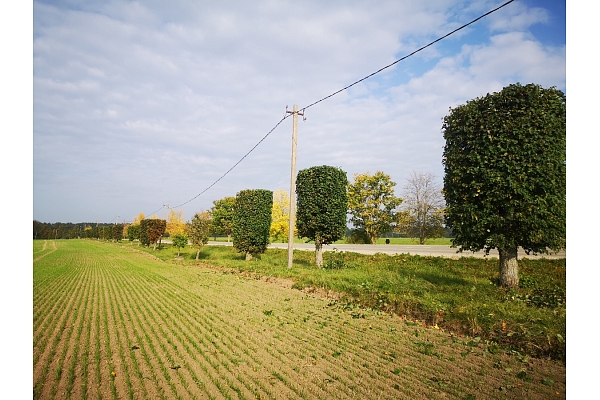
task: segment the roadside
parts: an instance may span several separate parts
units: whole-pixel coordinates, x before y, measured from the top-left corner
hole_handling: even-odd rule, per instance
[[[363,254],[374,254],[379,253],[391,255],[398,254],[404,254],[453,258],[467,257],[486,258],[485,252],[481,251],[475,253],[469,252],[457,253],[457,249],[449,246],[437,245],[415,245],[377,244],[373,245],[367,244],[337,244],[333,245],[323,245],[323,251],[329,251],[352,252]],[[556,254],[534,255],[529,255],[525,254],[524,250],[520,249],[519,254],[519,258],[538,259],[544,258],[549,259],[555,259],[566,258],[566,251],[562,250]],[[294,250],[315,251],[314,244],[306,243],[294,243]],[[207,245],[216,246],[232,246],[232,242],[213,241],[209,241]],[[288,243],[270,243],[269,248],[288,249]],[[497,250],[492,250],[487,258],[499,258]]]

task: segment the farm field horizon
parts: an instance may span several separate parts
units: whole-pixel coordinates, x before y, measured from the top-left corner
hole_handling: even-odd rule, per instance
[[[232,269],[211,267],[208,258],[201,263],[165,261],[134,246],[87,240],[49,240],[33,242],[33,399],[94,398],[170,398],[253,399],[288,398],[412,398],[509,399],[513,398],[548,399],[566,397],[566,368],[564,363],[503,350],[481,338],[459,335],[381,311],[344,307],[331,296],[295,289],[293,280],[265,274],[261,276],[240,273]]]

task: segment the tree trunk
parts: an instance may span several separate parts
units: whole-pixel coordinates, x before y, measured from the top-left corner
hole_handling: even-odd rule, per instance
[[[196,255],[196,260],[199,260],[200,247],[199,249],[198,247]]]
[[[248,261],[252,260],[253,257],[251,253],[247,252],[246,255],[246,256],[245,260]]]
[[[323,266],[323,261],[322,244],[319,240],[315,241],[315,247],[316,253],[315,251],[316,266],[320,268]]]
[[[519,282],[518,269],[517,253],[518,251],[517,246],[513,248],[503,249],[499,249],[499,255],[500,259],[499,263],[500,267],[500,275],[499,280],[500,286],[508,288],[513,288],[518,287]]]

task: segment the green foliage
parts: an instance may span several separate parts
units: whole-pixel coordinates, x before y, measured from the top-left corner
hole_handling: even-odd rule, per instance
[[[211,214],[207,211],[203,211],[195,214],[190,223],[188,228],[189,234],[189,238],[193,246],[196,246],[198,251],[196,258],[198,258],[199,254],[200,248],[208,242],[210,231],[212,224]]]
[[[338,168],[323,165],[312,167],[298,172],[296,183],[297,205],[297,223],[298,235],[321,244],[329,244],[344,237],[346,228],[347,196],[346,188],[347,182],[346,172]]]
[[[378,170],[373,176],[368,173],[354,175],[354,183],[348,185],[348,211],[351,216],[351,221],[356,228],[365,231],[369,238],[371,243],[375,244],[378,237],[385,233],[390,231],[392,227],[397,221],[395,210],[403,200],[394,196],[394,186],[397,184],[391,180],[390,176]]]
[[[490,260],[471,257],[457,259],[403,254],[391,255],[382,254],[366,255],[349,252],[341,254],[325,252],[324,263],[332,266],[344,264],[345,268],[316,268],[311,252],[295,251],[293,268],[282,268],[287,262],[287,249],[268,249],[257,262],[245,263],[230,246],[208,246],[204,252],[203,261],[208,264],[257,277],[262,276],[289,278],[295,280],[294,287],[299,289],[320,288],[341,293],[342,297],[334,302],[357,318],[363,318],[365,307],[405,316],[409,325],[437,325],[442,329],[462,335],[478,336],[483,340],[492,341],[503,349],[508,348],[525,354],[549,357],[564,360],[566,348],[566,296],[556,308],[527,306],[527,302],[516,299],[519,295],[532,297],[537,290],[553,293],[556,287],[566,291],[566,259],[524,259],[520,261],[522,272],[536,283],[534,287],[516,289],[508,291],[493,284],[491,280],[497,276],[496,264]],[[167,249],[153,254],[164,260],[171,260],[174,254]],[[515,299],[506,299],[507,293],[514,293]],[[185,258],[193,261],[193,255]]]
[[[123,231],[124,229],[123,224],[116,224],[112,226],[111,231],[111,239],[118,242],[122,240],[123,236]]]
[[[128,226],[127,231],[127,236],[129,241],[132,242],[137,239],[139,240],[140,238],[140,225],[138,224],[132,224]]]
[[[70,239],[86,237],[87,238],[98,238],[98,226],[112,226],[113,223],[108,224],[104,223],[99,224],[95,223],[63,223],[59,222],[55,223],[45,223],[35,220],[33,222],[33,239]]]
[[[148,235],[148,221],[150,221],[146,219],[142,219],[140,222],[139,229],[139,239],[140,243],[144,246],[148,246],[151,244],[150,243]]]
[[[346,243],[351,244],[371,244],[371,240],[368,235],[364,229],[353,229],[350,236],[346,238]]]
[[[183,248],[187,245],[188,241],[188,237],[186,235],[179,233],[176,234],[171,237],[172,242],[173,246],[177,248],[178,250],[178,257],[179,255],[179,250]]]
[[[332,269],[353,268],[354,264],[348,262],[345,258],[345,252],[339,251],[334,247],[333,251],[325,253],[324,262],[323,268],[328,269]]]
[[[566,297],[566,293],[565,289],[557,286],[553,288],[537,288],[523,293],[517,292],[510,292],[504,297],[505,301],[519,301],[529,306],[534,306],[540,308],[549,308],[553,309],[565,306]]]
[[[236,199],[235,197],[227,197],[213,201],[213,206],[210,212],[212,216],[212,234],[223,234],[229,236],[233,233],[234,227],[234,211]]]
[[[260,189],[243,190],[238,193],[235,200],[235,205],[233,219],[233,246],[237,251],[253,255],[264,253],[269,243],[269,237],[273,199],[273,192],[268,190]]]
[[[446,142],[443,161],[445,169],[444,190],[447,207],[446,222],[455,235],[454,244],[465,250],[524,248],[527,252],[546,253],[547,249],[560,250],[566,244],[566,96],[555,88],[545,89],[535,84],[512,84],[500,91],[468,102],[455,108],[444,118],[443,129]]]

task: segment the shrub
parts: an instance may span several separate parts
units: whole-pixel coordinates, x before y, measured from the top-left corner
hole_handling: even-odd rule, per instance
[[[246,259],[249,260],[255,255],[264,253],[269,243],[269,239],[273,198],[273,192],[268,190],[260,189],[254,189],[252,190],[242,190],[236,196],[233,219],[233,246],[239,252],[246,253]]]

